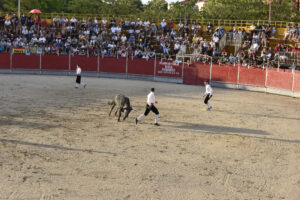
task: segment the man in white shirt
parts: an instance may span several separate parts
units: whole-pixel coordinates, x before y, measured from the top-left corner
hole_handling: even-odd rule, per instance
[[[76,79],[75,88],[78,88],[79,85],[81,85],[85,88],[87,84],[86,83],[82,83],[81,80],[81,70],[82,72],[80,65],[77,65],[76,72]]]
[[[155,112],[155,121],[154,125],[159,126],[158,121],[159,112],[157,108],[153,105],[157,103],[156,99],[155,101],[155,97],[154,93],[155,89],[151,87],[150,92],[147,97],[147,103],[145,112],[135,119],[136,124],[137,124],[139,120],[140,120],[149,114],[149,113],[151,110],[154,114]]]
[[[205,97],[204,103],[207,105],[207,109],[208,111],[211,110],[212,106],[210,105],[208,101],[211,99],[213,92],[213,90],[208,82],[209,81],[205,81],[204,83],[206,91],[203,96],[204,97]]]

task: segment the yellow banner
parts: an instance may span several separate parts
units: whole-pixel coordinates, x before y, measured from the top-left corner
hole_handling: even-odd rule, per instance
[[[13,53],[25,53],[25,48],[13,48]]]

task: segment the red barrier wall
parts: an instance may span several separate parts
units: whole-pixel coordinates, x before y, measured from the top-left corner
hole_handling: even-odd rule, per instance
[[[17,69],[40,69],[40,55],[32,55],[28,56],[24,54],[13,54],[12,57],[12,68]]]
[[[209,80],[210,76],[210,64],[197,63],[193,63],[193,64],[184,68],[184,78],[183,83],[186,84],[199,85],[203,85],[205,80]]]
[[[157,60],[156,65],[156,76],[169,77],[177,78],[181,78],[182,76],[182,64],[172,62]]]
[[[183,83],[186,84],[202,85],[205,80],[209,80],[210,76],[210,64],[194,63],[192,65],[184,67],[184,78]],[[267,87],[289,90],[292,90],[293,74],[291,70],[268,68],[267,83]],[[243,67],[240,67],[239,82],[240,84],[260,86],[265,86],[266,70]],[[223,66],[213,65],[211,77],[213,81],[217,81],[229,83],[237,83],[237,78],[238,68],[231,66]],[[63,55],[59,56],[55,55],[42,55],[42,69],[53,70],[69,70],[69,55]],[[154,60],[134,59],[128,58],[128,73],[132,74],[147,75],[153,75],[154,71]],[[15,69],[40,69],[40,55],[35,55],[27,56],[23,54],[14,54],[12,57],[12,67]],[[171,62],[157,60],[156,65],[156,70],[155,75],[158,76],[180,78],[182,77],[182,64],[178,64]],[[104,58],[100,58],[100,72],[121,73],[126,73],[126,58],[120,58],[106,57]],[[75,70],[76,64],[82,65],[83,71],[97,71],[98,57],[76,56],[71,56],[71,69]],[[0,69],[10,69],[10,54],[4,53],[0,53]],[[295,70],[294,85],[294,92],[300,92],[300,72]]]
[[[279,71],[279,72],[271,70],[268,70],[267,87],[269,87],[281,89],[292,90],[292,84],[293,74],[290,72],[292,71],[285,72]]]
[[[148,60],[148,61],[144,59],[133,59],[129,58],[128,61],[128,73],[131,74],[148,75],[154,75],[154,62],[156,62],[152,59]]]
[[[184,69],[184,73],[183,84],[195,85],[197,84],[198,76],[198,70],[195,66],[191,67],[193,66],[185,66]]]
[[[89,56],[83,56],[77,55],[79,56],[71,56],[71,70],[76,70],[76,66],[78,63],[81,67],[83,71],[88,71],[97,72],[98,68],[98,57],[96,56],[87,57]]]
[[[239,83],[242,84],[248,85],[261,86],[265,86],[266,71],[261,69],[248,68],[246,67],[241,66],[240,68]]]
[[[0,69],[9,69],[10,67],[10,54],[8,53],[0,53]]]
[[[300,71],[295,71],[294,86],[294,91],[296,92],[300,92]]]
[[[100,72],[104,72],[119,73],[126,73],[126,58],[117,58],[109,57],[105,57],[100,59]]]
[[[237,83],[238,69],[237,67],[233,67],[233,65],[230,66],[226,65],[218,66],[220,65],[212,65],[212,74],[211,79],[212,81],[216,81],[230,83]]]
[[[59,55],[61,56],[53,55],[43,55],[42,58],[42,69],[45,70],[69,70],[69,55]]]

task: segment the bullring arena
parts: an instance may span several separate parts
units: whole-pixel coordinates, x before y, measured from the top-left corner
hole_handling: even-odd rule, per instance
[[[213,109],[206,112],[202,97],[204,86],[196,86],[157,82],[120,79],[82,77],[88,84],[88,88],[74,89],[74,77],[62,76],[1,74],[0,79],[1,90],[0,129],[0,199],[158,199],[282,199],[297,200],[300,195],[300,133],[300,100],[295,98],[270,94],[219,88],[214,87],[214,96],[211,102]],[[115,117],[108,117],[109,107],[107,103],[118,93],[127,94],[134,109],[127,120],[118,123]],[[136,126],[134,119],[144,111],[146,96],[151,86],[156,88],[157,107],[160,111],[160,127],[153,127],[153,112]]]

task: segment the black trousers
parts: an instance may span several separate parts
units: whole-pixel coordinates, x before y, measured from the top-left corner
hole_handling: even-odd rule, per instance
[[[81,76],[77,76],[76,79],[76,83],[80,84],[81,82]]]
[[[205,97],[204,103],[207,104],[210,99],[212,96],[213,95],[207,94],[206,99]]]
[[[146,111],[145,109],[144,115],[147,116],[149,113],[151,111],[157,115],[159,114],[159,111],[158,110],[154,105],[150,107],[147,103],[146,107]]]

